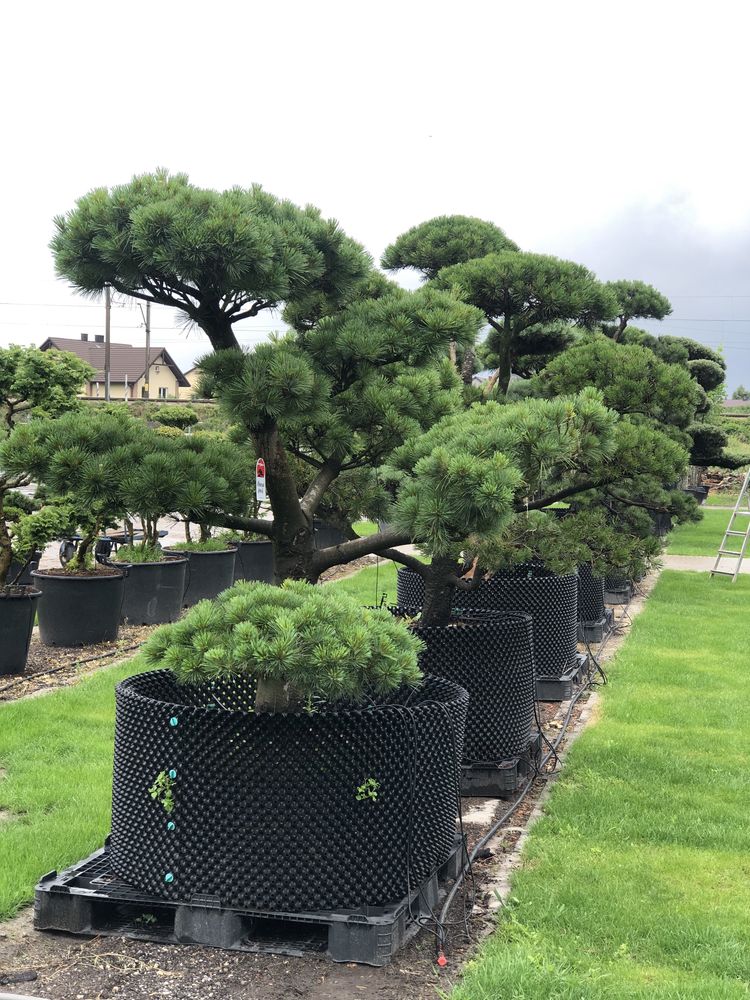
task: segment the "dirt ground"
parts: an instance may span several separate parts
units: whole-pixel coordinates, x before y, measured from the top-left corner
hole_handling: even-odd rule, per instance
[[[119,998],[176,998],[182,1000],[286,1000],[297,997],[314,1000],[434,1000],[444,991],[448,993],[460,974],[461,966],[484,936],[492,931],[510,873],[519,863],[519,847],[526,834],[529,822],[539,814],[553,775],[535,780],[529,795],[509,819],[474,866],[474,885],[467,882],[464,899],[460,891],[450,914],[445,952],[449,963],[442,969],[436,963],[435,937],[425,928],[384,968],[332,963],[323,953],[307,953],[302,957],[222,951],[194,946],[151,943],[114,937],[81,938],[59,933],[41,933],[33,930],[31,908],[0,926],[0,992],[56,1000],[115,1000]],[[499,800],[463,799],[464,826],[470,844],[475,844],[509,805]],[[644,581],[628,609],[615,609],[617,625],[601,659],[609,659],[629,629],[631,619],[639,610],[656,577]],[[592,703],[585,696],[577,705],[559,755],[561,767],[568,747],[592,714]],[[540,722],[548,740],[554,741],[569,705],[540,704]],[[465,935],[462,906],[467,917],[470,939]]]

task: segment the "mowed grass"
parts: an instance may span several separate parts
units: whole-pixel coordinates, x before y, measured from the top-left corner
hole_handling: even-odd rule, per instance
[[[118,681],[142,669],[138,657],[122,665],[106,669],[74,686],[38,697],[0,705],[0,918],[8,917],[32,897],[34,884],[43,873],[54,868],[60,870],[101,846],[109,830],[114,720],[114,688]]]
[[[703,506],[714,507],[712,506],[734,507],[738,497],[738,494],[710,493],[704,502]]]
[[[750,690],[748,663],[750,579],[711,581],[705,574],[665,571],[609,672],[599,719],[575,744],[549,800],[544,818],[532,829],[522,869],[514,876],[511,899],[495,932],[468,967],[450,1000],[733,1000],[750,996],[750,741],[747,718]]]
[[[33,889],[40,876],[54,868],[61,870],[100,847],[109,831],[114,723],[114,688],[120,680],[144,668],[138,656],[127,663],[101,671],[71,687],[39,697],[0,705],[0,920],[8,917],[33,898]],[[396,602],[395,565],[383,559],[378,568],[368,568],[331,586],[342,587],[364,605],[378,604],[384,592],[388,602]]]
[[[729,511],[708,509],[704,507],[702,511],[703,516],[701,521],[695,523],[679,525],[670,534],[668,540],[667,553],[677,555],[694,555],[715,556],[723,538],[723,534],[728,525],[731,514]],[[743,528],[745,523],[744,519],[737,518],[739,529]],[[734,542],[742,539],[733,539]]]

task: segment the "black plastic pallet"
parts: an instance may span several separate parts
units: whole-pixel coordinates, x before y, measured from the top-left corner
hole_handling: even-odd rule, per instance
[[[614,621],[614,613],[612,608],[605,608],[605,615],[599,622],[578,622],[578,641],[582,643],[595,644],[601,643],[613,627]]]
[[[569,700],[573,695],[576,688],[588,671],[589,658],[587,653],[577,653],[575,666],[567,670],[560,677],[542,676],[536,676],[536,700],[540,701],[559,702]]]
[[[466,797],[509,799],[513,798],[527,778],[534,772],[541,758],[541,736],[539,732],[534,732],[531,737],[528,750],[525,755],[500,762],[476,763],[462,766],[461,785],[461,796]]]
[[[54,871],[44,876],[35,888],[34,927],[39,930],[63,931],[71,934],[117,936],[163,943],[190,944],[249,952],[278,954],[297,957],[312,951],[328,955],[333,961],[382,966],[389,964],[395,954],[420,930],[420,921],[433,916],[443,894],[440,883],[456,879],[465,859],[465,849],[459,840],[448,861],[405,899],[390,905],[353,910],[288,913],[223,907],[216,896],[194,896],[190,901],[174,902],[151,896],[129,886],[112,873],[106,846],[60,874]]]
[[[632,597],[632,587],[629,583],[624,586],[613,589],[605,589],[604,596],[605,604],[614,605],[624,605],[629,603]]]

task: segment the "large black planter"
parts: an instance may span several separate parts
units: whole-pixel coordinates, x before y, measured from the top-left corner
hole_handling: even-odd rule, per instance
[[[188,558],[187,585],[183,598],[183,607],[190,607],[202,600],[215,598],[219,594],[233,585],[237,548],[230,548],[219,551],[209,551],[171,550],[171,554]]]
[[[48,574],[42,571],[33,571],[32,576],[36,585],[42,594],[38,608],[38,618],[41,641],[46,645],[72,647],[94,644],[117,639],[121,609],[123,605],[125,574],[110,575],[102,573],[93,573],[89,576],[59,575]]]
[[[414,630],[427,645],[420,657],[420,665],[426,673],[451,680],[468,692],[469,699],[463,760],[465,764],[509,761],[527,755],[534,716],[535,689],[532,618],[528,615],[476,611],[464,613],[446,626],[415,626]]]
[[[694,497],[697,502],[702,505],[705,501],[708,495],[708,487],[702,486],[696,486],[694,487],[686,487],[682,489],[682,491]]]
[[[21,674],[25,669],[40,591],[32,588],[13,587],[4,591],[0,588],[0,675]]]
[[[274,566],[273,543],[269,541],[240,541],[235,548],[237,552],[234,570],[234,581],[259,581],[269,583],[274,583]]]
[[[139,625],[161,624],[176,621],[181,614],[186,587],[188,559],[170,555],[164,561],[129,564],[129,571],[125,581],[121,621]]]
[[[535,669],[537,676],[559,678],[576,666],[577,640],[577,605],[578,583],[576,574],[557,576],[537,565],[524,564],[509,570],[497,571],[473,591],[456,591],[454,601],[456,606],[466,610],[480,609],[531,614],[533,621]],[[397,573],[397,593],[399,606],[421,607],[424,599],[424,584],[422,576],[403,567]]]
[[[606,612],[604,598],[604,578],[600,576],[594,576],[591,567],[587,562],[578,567],[578,620],[584,623],[600,623],[605,616]]]
[[[326,522],[314,519],[314,535],[316,548],[321,549],[331,546],[337,545],[347,540],[345,534],[337,527]]]
[[[112,869],[129,884],[164,898],[189,900],[196,894],[211,894],[225,906],[288,912],[350,908],[398,901],[451,856],[456,832],[459,769],[468,697],[460,687],[442,678],[428,678],[419,690],[403,689],[364,707],[321,707],[312,714],[253,713],[254,683],[250,677],[196,687],[180,686],[169,671],[154,671],[127,678],[117,687],[111,850]],[[169,813],[148,792],[160,773],[173,773],[174,809]],[[375,781],[376,799],[365,794]]]

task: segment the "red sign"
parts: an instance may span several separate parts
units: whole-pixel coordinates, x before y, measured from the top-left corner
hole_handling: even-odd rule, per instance
[[[266,474],[265,463],[263,459],[259,458],[256,463],[256,501],[264,501],[266,498],[266,483],[265,476]]]

